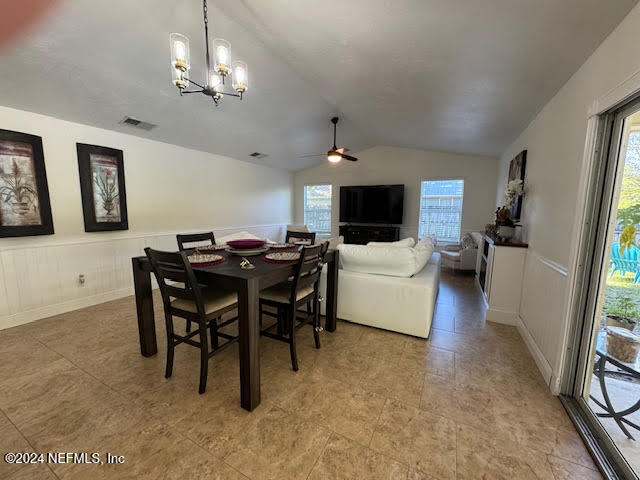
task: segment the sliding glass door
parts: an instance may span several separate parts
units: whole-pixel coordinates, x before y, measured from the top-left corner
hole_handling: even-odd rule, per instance
[[[605,464],[605,472],[615,478],[637,478],[640,469],[640,292],[640,101],[634,101],[600,117],[599,138],[594,165],[585,234],[582,243],[580,278],[575,321],[574,341],[570,348],[568,369],[571,373],[565,386],[566,401],[583,434]]]

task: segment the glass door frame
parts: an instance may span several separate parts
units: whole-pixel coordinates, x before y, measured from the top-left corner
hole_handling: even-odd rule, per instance
[[[579,244],[580,252],[575,275],[575,292],[572,299],[572,316],[561,387],[561,399],[575,425],[605,476],[610,479],[638,479],[582,395],[590,368],[594,331],[593,324],[596,315],[601,285],[601,275],[609,254],[607,247],[612,210],[617,197],[618,181],[621,177],[625,159],[619,158],[623,144],[626,118],[640,110],[640,93],[597,117],[595,148],[593,152],[584,221]]]

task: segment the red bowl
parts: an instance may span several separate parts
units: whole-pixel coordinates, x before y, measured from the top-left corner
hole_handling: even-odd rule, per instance
[[[238,240],[227,241],[227,245],[237,250],[244,250],[261,248],[265,244],[265,240],[253,239],[242,239]]]

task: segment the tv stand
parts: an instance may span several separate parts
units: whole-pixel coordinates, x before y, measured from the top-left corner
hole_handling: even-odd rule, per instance
[[[391,242],[399,240],[399,227],[387,226],[361,226],[348,224],[339,226],[339,235],[344,236],[345,243],[350,244],[366,244],[371,241],[380,242]]]

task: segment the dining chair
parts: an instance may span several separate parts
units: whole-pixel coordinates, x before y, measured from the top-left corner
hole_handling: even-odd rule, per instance
[[[320,322],[320,307],[319,282],[324,262],[324,258],[328,248],[328,241],[320,245],[303,246],[300,251],[300,256],[296,264],[293,276],[287,281],[261,291],[259,304],[260,324],[264,314],[276,318],[276,323],[262,330],[260,334],[289,344],[292,367],[294,371],[298,370],[295,333],[297,329],[307,324],[312,323],[315,347],[320,349],[320,342],[319,333],[322,329]],[[297,308],[309,302],[313,304],[312,312],[304,312]],[[276,309],[276,314],[265,309],[266,305]]]
[[[189,250],[198,246],[203,246],[201,245],[195,245],[191,247],[185,244],[201,243],[202,242],[209,241],[211,245],[215,245],[215,238],[213,232],[202,232],[204,233],[186,234],[177,234],[176,237],[178,245],[180,251]],[[191,321],[187,320],[186,330],[188,334],[191,330]]]
[[[208,373],[208,360],[215,354],[237,340],[237,336],[229,335],[218,330],[223,327],[237,321],[237,316],[219,323],[223,314],[237,308],[237,293],[201,287],[196,278],[186,252],[165,252],[146,248],[145,252],[150,262],[160,288],[164,306],[167,338],[167,354],[165,378],[171,377],[173,368],[174,352],[176,346],[183,343],[200,348],[200,374],[199,393],[205,393]],[[175,316],[197,324],[198,329],[183,336],[175,333],[173,320]],[[211,341],[211,350],[209,350],[208,333]],[[219,337],[227,340],[220,345]],[[199,341],[191,339],[199,335]]]
[[[180,234],[176,235],[178,246],[180,251],[186,250],[191,248],[195,248],[197,246],[190,247],[184,245],[199,242],[209,241],[211,245],[215,245],[215,238],[213,232],[203,232],[205,233],[185,234]]]
[[[303,242],[310,244],[308,245],[314,245],[316,238],[316,232],[305,232],[291,231],[287,230],[285,240],[286,243]]]

